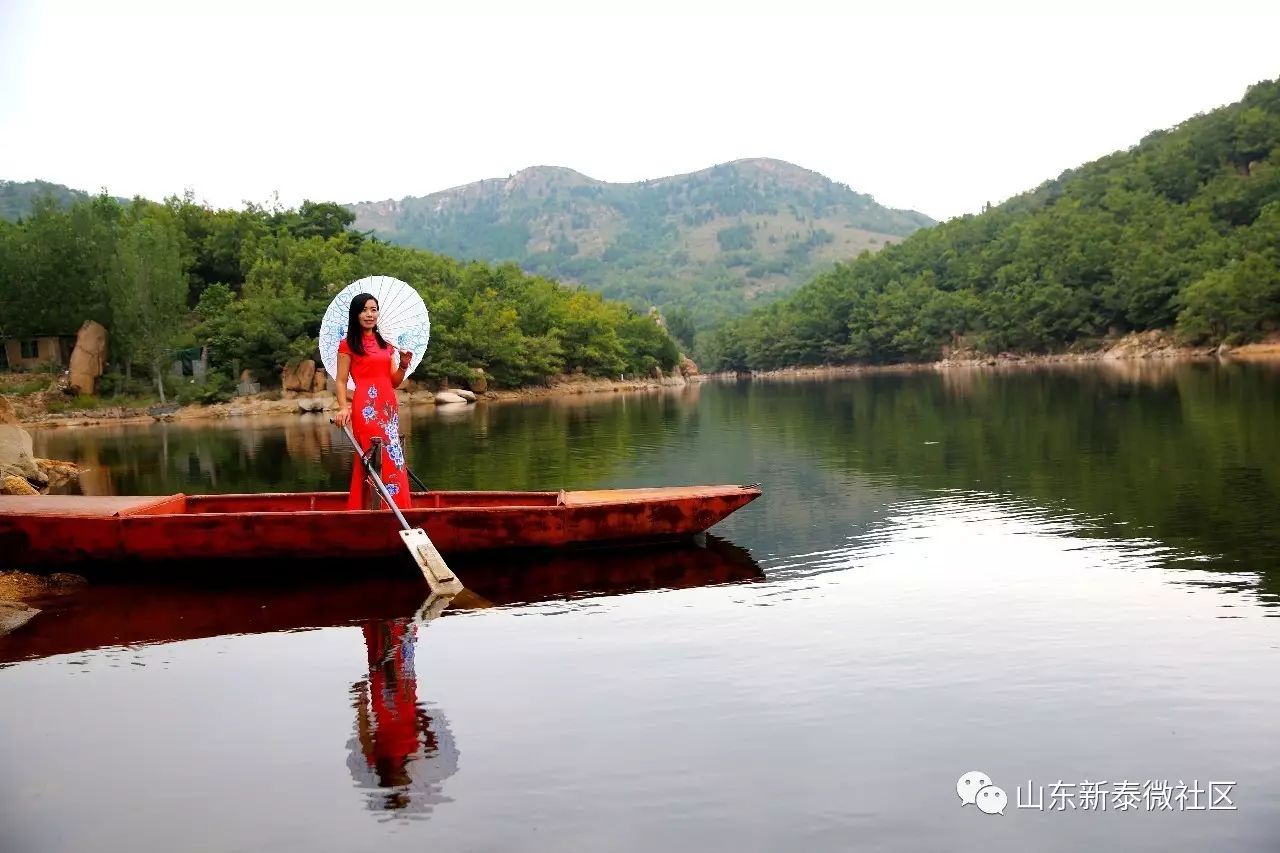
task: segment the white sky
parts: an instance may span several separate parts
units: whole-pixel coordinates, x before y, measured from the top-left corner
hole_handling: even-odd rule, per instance
[[[597,179],[622,182],[688,172],[742,157],[776,157],[821,172],[891,206],[917,209],[939,219],[979,210],[1075,166],[1136,142],[1146,133],[1238,99],[1250,83],[1280,77],[1280,2],[1169,2],[1137,5],[1089,0],[1044,4],[1006,0],[819,4],[808,0],[642,0],[627,5],[573,0],[415,2],[222,0],[183,2],[0,0],[0,180],[45,179],[82,189],[158,199],[188,190],[217,207],[240,207],[244,201],[363,200],[419,195],[540,164],[568,166]],[[1039,8],[1069,9],[1079,17],[1059,18],[1025,12]],[[877,17],[892,7],[901,17]]]

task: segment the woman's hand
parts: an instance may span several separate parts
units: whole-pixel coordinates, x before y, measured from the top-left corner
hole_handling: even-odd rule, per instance
[[[399,356],[399,365],[402,370],[407,369],[413,358],[413,353],[409,351],[400,351]]]
[[[351,418],[351,408],[349,404],[342,404],[339,408],[334,418],[334,422],[340,427],[344,427],[350,424]]]

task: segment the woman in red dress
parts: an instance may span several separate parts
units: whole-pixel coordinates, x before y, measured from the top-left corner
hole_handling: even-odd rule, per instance
[[[393,347],[384,340],[377,326],[379,307],[376,298],[366,292],[356,296],[351,303],[347,336],[339,343],[338,354],[337,397],[339,409],[335,421],[340,427],[349,424],[361,449],[367,452],[372,438],[381,437],[383,441],[381,477],[392,498],[400,508],[410,508],[410,492],[408,472],[399,433],[398,406],[395,390],[401,383],[412,358],[412,352],[401,351],[393,364]],[[364,468],[356,455],[352,474],[347,509],[365,509]],[[355,383],[352,402],[346,400],[348,374]]]

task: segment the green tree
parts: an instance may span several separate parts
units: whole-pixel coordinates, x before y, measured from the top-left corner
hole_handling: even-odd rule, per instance
[[[123,226],[117,240],[115,262],[107,281],[112,311],[112,346],[128,365],[138,361],[150,367],[162,404],[165,400],[163,366],[170,355],[173,343],[181,334],[186,316],[187,281],[181,261],[179,232],[171,216],[158,210],[144,213]],[[135,205],[134,216],[142,211],[142,205]]]

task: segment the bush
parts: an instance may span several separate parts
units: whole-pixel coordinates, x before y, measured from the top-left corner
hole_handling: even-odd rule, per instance
[[[98,394],[103,397],[111,397],[126,396],[131,397],[151,395],[155,392],[154,383],[148,379],[138,378],[127,379],[123,374],[116,372],[101,375],[98,384]]]
[[[229,376],[218,371],[211,371],[202,380],[188,381],[179,386],[174,396],[179,403],[186,405],[198,403],[203,404],[212,404],[230,401],[235,395],[235,381]]]

